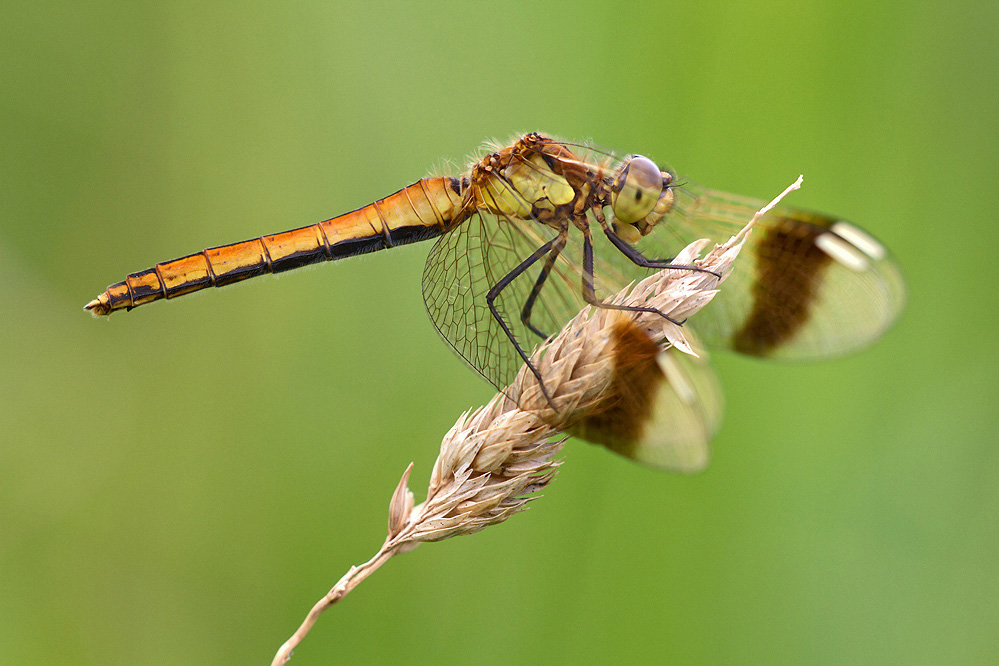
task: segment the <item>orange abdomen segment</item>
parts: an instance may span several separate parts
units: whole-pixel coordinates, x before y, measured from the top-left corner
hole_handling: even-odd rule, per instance
[[[210,249],[157,265],[149,269],[129,275],[124,281],[113,285],[85,307],[96,315],[108,315],[115,310],[128,309],[163,298],[171,298],[212,286],[220,287],[259,275],[282,272],[317,262],[333,260],[436,237],[456,225],[462,197],[463,184],[455,178],[439,177],[422,180],[372,204],[329,220],[305,227]]]

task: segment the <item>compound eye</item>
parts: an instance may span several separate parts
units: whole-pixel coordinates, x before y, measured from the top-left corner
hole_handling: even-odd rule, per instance
[[[613,186],[612,205],[615,217],[618,221],[628,224],[633,224],[643,219],[653,210],[663,190],[663,177],[657,165],[648,158],[641,156],[635,156],[626,163],[616,178]]]

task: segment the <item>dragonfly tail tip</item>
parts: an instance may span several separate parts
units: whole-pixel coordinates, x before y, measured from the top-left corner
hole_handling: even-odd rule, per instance
[[[94,317],[106,316],[110,314],[110,309],[107,303],[103,301],[99,298],[95,298],[85,305],[84,309],[91,312]]]

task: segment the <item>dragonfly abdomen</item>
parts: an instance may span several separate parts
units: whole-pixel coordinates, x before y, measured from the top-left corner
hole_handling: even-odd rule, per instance
[[[245,241],[216,247],[160,264],[129,276],[123,281],[113,285],[85,307],[96,315],[108,315],[119,309],[127,309],[165,298],[172,298],[208,287],[220,287],[263,274],[283,272],[318,262],[334,260],[436,237],[453,227],[462,201],[462,185],[456,178],[439,177],[421,180],[391,195],[354,211],[313,225]]]

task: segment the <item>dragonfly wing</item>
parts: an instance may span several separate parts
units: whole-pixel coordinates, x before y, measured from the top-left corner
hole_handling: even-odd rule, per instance
[[[665,352],[628,318],[623,318],[615,332],[615,380],[601,404],[571,429],[571,433],[651,466],[685,472],[701,470],[709,460],[709,442],[720,421],[722,405],[721,391],[714,373],[706,361],[671,349]],[[423,280],[424,296],[429,314],[441,334],[467,362],[500,389],[510,383],[524,362],[488,308],[485,294],[555,234],[548,227],[527,221],[479,213],[439,240],[428,257]],[[581,292],[581,244],[577,234],[570,234],[566,247],[557,257],[532,311],[531,324],[546,333],[556,333],[586,305]],[[512,281],[494,301],[503,319],[527,354],[542,340],[521,321],[522,310],[545,264],[543,259]],[[597,272],[597,293],[606,296],[627,284],[628,275],[603,262]],[[599,258],[619,251],[596,237]]]
[[[606,447],[620,454],[653,467],[687,473],[699,472],[707,466],[710,456],[710,442],[721,421],[723,399],[717,377],[704,357],[694,357],[671,348],[664,351],[641,329],[624,320],[614,331],[615,343],[614,379],[608,392],[596,409],[570,430],[571,434]]]
[[[523,361],[501,326],[489,310],[486,296],[490,290],[540,247],[555,236],[555,231],[534,221],[479,212],[438,240],[428,256],[423,277],[423,294],[428,313],[440,333],[462,358],[498,388],[503,388],[513,380]],[[554,334],[586,305],[582,299],[577,256],[562,252],[555,261],[533,307],[530,323],[546,334]],[[546,262],[543,258],[511,281],[496,297],[495,305],[501,317],[524,352],[528,355],[543,340],[522,321],[521,313]]]
[[[866,232],[845,221],[797,209],[779,207],[761,219],[747,241],[736,266],[716,297],[688,323],[708,346],[763,357],[790,360],[812,360],[839,356],[869,346],[896,321],[905,303],[905,290],[900,268],[884,246]],[[686,185],[677,189],[676,210],[637,246],[649,257],[670,257],[692,240],[704,237],[720,243],[738,231],[765,202]],[[615,265],[604,270],[628,273],[627,260],[606,252],[604,258]]]

